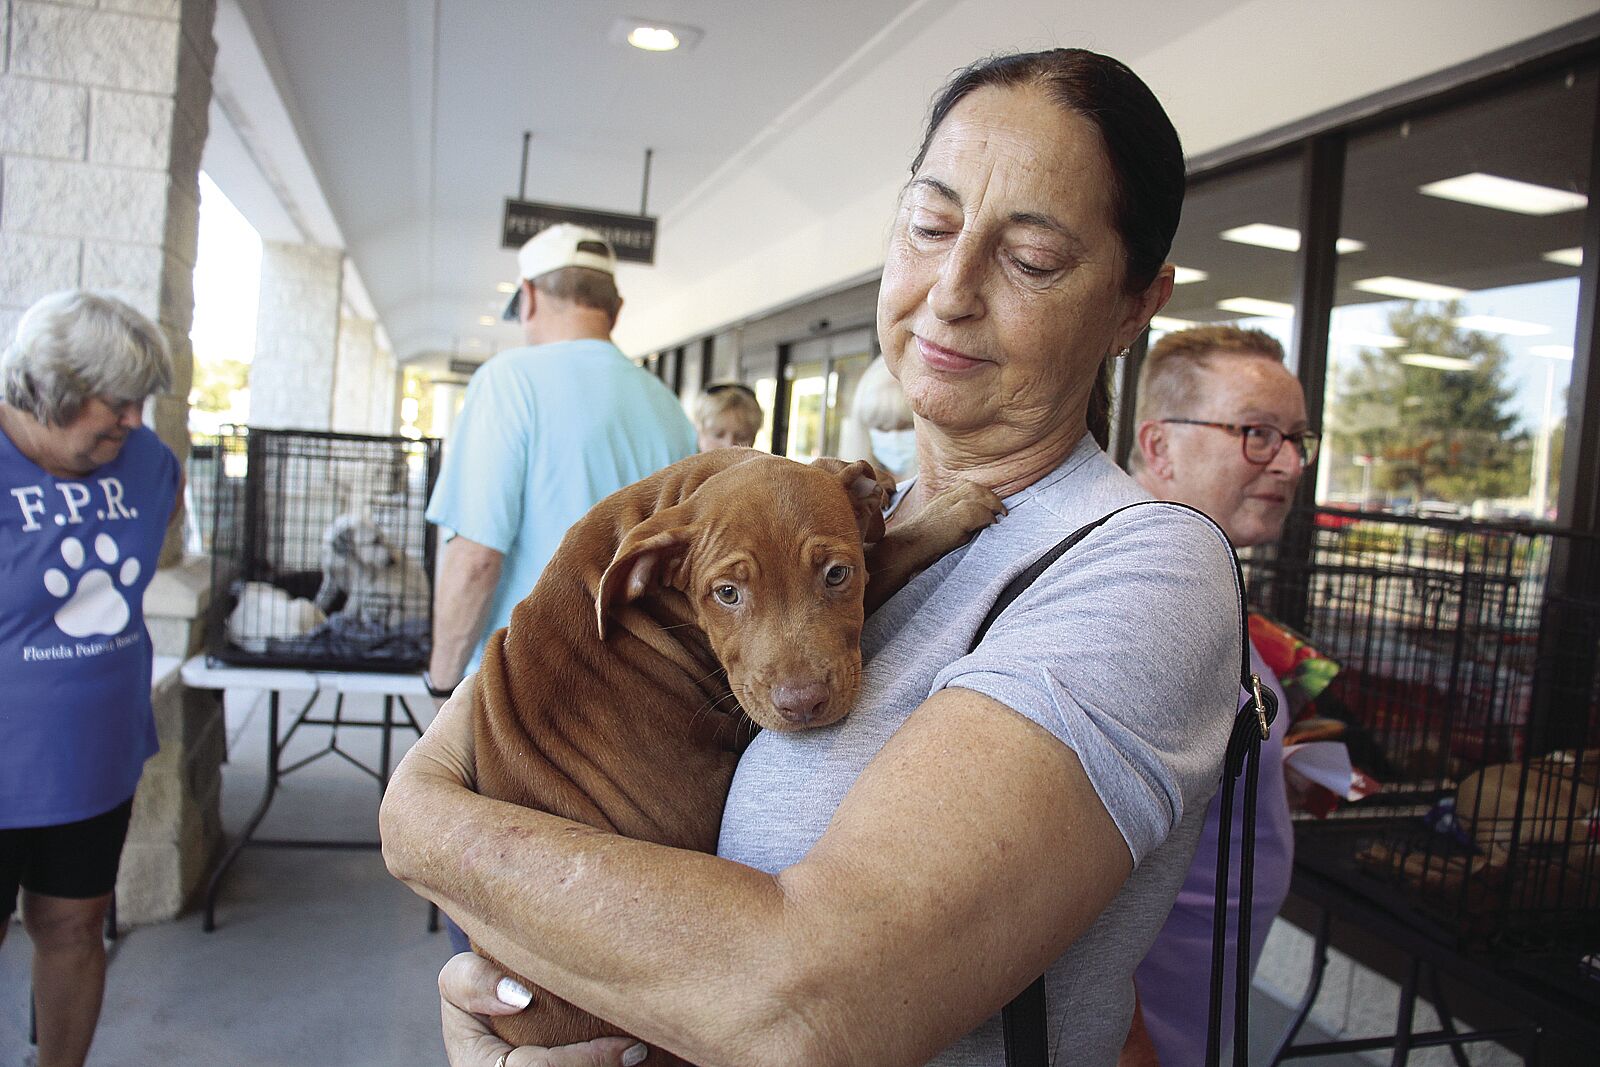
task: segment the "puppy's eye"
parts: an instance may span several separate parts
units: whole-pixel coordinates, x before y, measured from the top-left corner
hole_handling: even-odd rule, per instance
[[[843,585],[849,578],[852,572],[852,567],[840,564],[835,564],[828,569],[825,575],[825,584],[830,587],[837,587]]]
[[[720,603],[731,606],[738,604],[740,600],[740,593],[736,586],[729,584],[721,584],[713,588],[713,594]]]

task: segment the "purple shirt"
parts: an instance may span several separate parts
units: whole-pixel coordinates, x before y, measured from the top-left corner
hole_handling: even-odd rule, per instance
[[[1221,798],[1220,789],[1212,798],[1193,862],[1168,919],[1134,975],[1144,1021],[1163,1065],[1179,1066],[1204,1063],[1209,1020],[1209,989]],[[1293,859],[1293,833],[1283,771],[1283,736],[1288,727],[1287,702],[1280,683],[1251,645],[1252,668],[1277,696],[1280,713],[1261,749],[1251,924],[1251,972],[1258,962],[1270,928],[1288,893]],[[1222,1045],[1226,1049],[1232,1031],[1238,896],[1238,862],[1242,841],[1243,780],[1235,791],[1230,858],[1233,869],[1229,887],[1228,942],[1223,990]]]
[[[150,428],[141,427],[129,436],[117,458],[82,478],[55,478],[31,461],[0,431],[0,679],[0,829],[56,825],[103,814],[132,796],[145,760],[158,749],[150,695],[152,650],[143,615],[143,596],[153,574],[180,483],[179,461]]]

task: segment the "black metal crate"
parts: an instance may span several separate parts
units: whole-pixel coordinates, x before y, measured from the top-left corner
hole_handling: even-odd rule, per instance
[[[1374,795],[1297,824],[1297,860],[1417,919],[1442,940],[1462,948],[1519,954],[1600,950],[1600,806],[1595,785],[1600,762],[1600,681],[1596,672],[1600,593],[1593,586],[1600,540],[1543,525],[1497,525],[1319,509],[1296,513],[1280,546],[1250,551],[1245,566],[1255,607],[1297,629],[1342,668],[1314,705],[1315,714],[1344,721],[1353,762],[1382,785]]]
[[[423,668],[429,652],[436,534],[423,515],[440,466],[439,440],[225,426],[215,445],[210,534],[214,599],[207,619],[206,646],[210,664],[362,671],[411,671]]]

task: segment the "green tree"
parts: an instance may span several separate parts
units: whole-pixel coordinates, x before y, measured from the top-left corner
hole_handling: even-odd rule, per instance
[[[1369,348],[1359,350],[1356,365],[1342,373],[1330,405],[1328,424],[1330,443],[1338,453],[1368,457],[1371,468],[1368,487],[1389,496],[1446,500],[1467,504],[1479,499],[1524,495],[1529,489],[1531,446],[1510,404],[1515,392],[1505,381],[1507,354],[1497,336],[1460,328],[1455,321],[1463,312],[1457,301],[1434,305],[1409,303],[1389,313],[1389,331],[1403,342],[1393,349]],[[1459,364],[1453,368],[1419,365],[1405,357],[1431,356]],[[1362,478],[1360,472],[1345,472],[1344,482]]]
[[[195,360],[194,374],[189,401],[191,406],[201,411],[225,416],[232,410],[237,394],[248,388],[250,363],[230,357],[205,361]]]

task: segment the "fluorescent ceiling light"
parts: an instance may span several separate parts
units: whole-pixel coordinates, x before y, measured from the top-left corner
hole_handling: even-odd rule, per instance
[[[518,285],[512,282],[501,282],[496,285],[497,291],[503,294],[509,294],[517,291]]]
[[[1451,372],[1473,368],[1473,361],[1464,358],[1416,352],[1402,354],[1398,357],[1400,362],[1410,365]]]
[[[1351,330],[1336,330],[1333,335],[1344,344],[1362,347],[1374,347],[1386,349],[1401,347],[1405,343],[1403,339],[1396,336],[1367,331]]]
[[[1297,229],[1262,223],[1254,223],[1222,231],[1219,236],[1233,242],[1293,252],[1300,249],[1301,235]],[[1336,240],[1336,252],[1343,254],[1361,251],[1367,247],[1363,241],[1342,237]]]
[[[627,42],[637,48],[648,51],[670,51],[680,47],[681,41],[677,35],[665,27],[645,26],[637,26],[628,33]]]
[[[1489,315],[1470,315],[1454,319],[1456,326],[1471,330],[1495,333],[1512,336],[1536,336],[1549,333],[1550,327],[1543,324]]]
[[[1443,301],[1463,298],[1468,294],[1468,290],[1392,276],[1380,276],[1353,282],[1353,288],[1362,291],[1414,300],[1434,300]]]
[[[496,324],[496,320],[494,317],[486,315],[480,315],[478,318],[478,324],[485,326],[492,326]]]
[[[1209,273],[1203,270],[1179,266],[1174,266],[1174,285],[1180,285],[1206,281],[1209,277]]]
[[[624,16],[616,19],[612,24],[609,37],[612,43],[629,45],[642,50],[653,52],[661,52],[692,49],[704,35],[702,29],[684,24],[639,16]]]
[[[1294,307],[1290,304],[1249,297],[1233,297],[1218,302],[1217,306],[1222,309],[1237,312],[1251,316],[1274,318],[1293,318]]]
[[[1175,332],[1191,328],[1199,324],[1195,322],[1166,316],[1154,316],[1150,322],[1150,328],[1164,332]]]
[[[1530,354],[1547,358],[1570,361],[1574,358],[1574,348],[1566,345],[1535,345],[1528,348]]]
[[[1572,267],[1582,267],[1582,247],[1571,247],[1547,252],[1542,255],[1543,260]]]
[[[1429,196],[1516,213],[1541,216],[1561,213],[1586,207],[1587,199],[1584,195],[1480,172],[1474,172],[1420,186],[1418,191]]]

